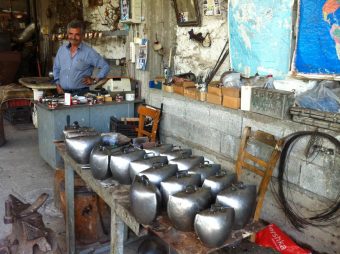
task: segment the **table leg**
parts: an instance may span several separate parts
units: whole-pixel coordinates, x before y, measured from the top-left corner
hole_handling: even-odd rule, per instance
[[[119,218],[114,211],[114,209],[111,209],[111,254],[123,254],[124,247],[125,229],[125,225],[123,221]]]
[[[70,254],[75,254],[75,231],[74,200],[74,172],[71,166],[67,164],[65,166],[66,173],[65,171],[65,184],[66,206],[66,235],[67,253]]]

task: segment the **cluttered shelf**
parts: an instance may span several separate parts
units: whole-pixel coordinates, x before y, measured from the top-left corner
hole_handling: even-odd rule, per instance
[[[41,108],[43,108],[46,110],[61,110],[73,108],[92,107],[97,107],[113,105],[124,104],[129,104],[133,103],[135,104],[144,103],[144,100],[142,99],[137,99],[133,101],[128,101],[124,100],[120,102],[113,101],[111,102],[100,103],[92,104],[84,103],[74,104],[70,106],[66,106],[59,103],[58,107],[51,109],[48,104],[49,103],[41,103],[37,102]]]

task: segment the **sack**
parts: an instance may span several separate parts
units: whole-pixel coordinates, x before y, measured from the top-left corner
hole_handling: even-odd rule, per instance
[[[272,248],[278,251],[283,254],[311,254],[311,251],[304,249],[300,247],[295,243],[283,232],[275,224],[271,224],[267,226],[267,227],[260,231],[256,233],[256,243],[261,246],[266,247]]]
[[[314,86],[313,88],[303,93],[296,97],[296,102],[300,107],[312,109],[322,111],[328,112],[339,113],[340,111],[340,88],[338,83],[333,81],[322,81]]]

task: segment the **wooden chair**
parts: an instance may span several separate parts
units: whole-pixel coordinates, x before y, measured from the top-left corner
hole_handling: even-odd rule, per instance
[[[257,198],[257,203],[253,217],[253,221],[258,221],[259,219],[265,196],[265,194],[277,161],[279,158],[281,153],[281,149],[284,139],[276,140],[274,136],[268,133],[261,131],[257,131],[252,134],[250,127],[245,127],[241,141],[240,147],[236,164],[236,172],[238,180],[239,180],[242,173],[242,169],[247,169],[258,175],[262,177],[260,184],[258,187]],[[266,161],[255,156],[249,153],[247,149],[250,140],[256,141],[266,145],[272,148],[272,151],[269,157]]]
[[[136,130],[138,135],[138,137],[147,136],[151,142],[156,142],[158,127],[161,115],[161,110],[146,105],[142,105],[138,107],[139,122],[138,127]],[[152,118],[152,125],[151,132],[145,129],[145,121],[146,117],[148,117]]]

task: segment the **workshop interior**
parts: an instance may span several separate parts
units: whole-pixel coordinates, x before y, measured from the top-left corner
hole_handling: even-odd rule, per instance
[[[194,254],[223,253],[270,254],[335,254],[340,253],[340,38],[340,0],[261,0],[0,0],[0,254],[91,254]]]

